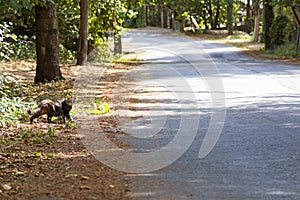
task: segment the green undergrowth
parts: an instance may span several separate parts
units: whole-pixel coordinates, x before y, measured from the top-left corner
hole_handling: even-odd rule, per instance
[[[10,73],[4,72],[0,72],[0,129],[3,129],[14,126],[20,123],[29,123],[29,117],[27,113],[27,109],[32,109],[36,107],[37,103],[45,99],[59,100],[66,97],[71,97],[73,84],[72,80],[64,80],[60,81],[34,85],[33,83],[24,82],[20,80],[20,78]]]
[[[47,83],[35,84],[22,81],[16,76],[10,73],[0,72],[0,130],[15,126],[20,123],[25,124],[29,124],[29,116],[26,110],[36,108],[38,103],[45,99],[50,99],[55,101],[60,100],[64,98],[71,98],[74,84],[74,80],[70,79],[50,82]],[[87,109],[83,110],[85,112],[89,114],[94,114],[99,115],[104,114],[110,112],[110,108],[108,104],[97,99],[86,104]],[[73,128],[77,126],[72,123],[67,121],[66,128]],[[76,110],[73,105],[70,115],[76,114]],[[56,117],[54,121],[61,119]]]
[[[283,45],[282,45],[278,47],[273,50],[270,50],[266,51],[266,55],[272,56],[276,58],[295,58],[299,57],[299,54],[296,53],[296,45],[293,43],[288,43]]]
[[[10,132],[7,134],[1,135],[0,140],[0,152],[8,152],[6,151],[14,152],[16,149],[25,148],[29,145],[38,145],[40,146],[47,145],[51,144],[55,142],[57,138],[56,133],[57,132],[55,128],[51,126],[47,127],[49,128],[33,128],[29,127],[25,128],[25,127],[14,132]]]
[[[25,84],[21,84],[15,76],[11,74],[3,72],[0,72],[0,114],[1,112],[0,119],[0,128],[3,128],[11,126],[14,124],[18,123],[20,119],[25,117],[26,110],[30,107],[34,105],[34,103],[33,99],[29,98],[24,98],[28,93],[29,91],[27,89]]]

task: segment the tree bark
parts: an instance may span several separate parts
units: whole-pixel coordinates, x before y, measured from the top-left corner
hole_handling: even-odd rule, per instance
[[[114,53],[115,55],[122,54],[122,45],[121,34],[114,34]]]
[[[247,0],[246,11],[246,15],[245,26],[246,24],[245,30],[248,34],[249,33],[252,31],[251,20],[251,9],[250,0]],[[253,5],[253,2],[252,3]]]
[[[83,65],[87,58],[88,46],[88,0],[80,0],[80,23],[79,38],[78,49],[77,60],[77,64],[79,65]]]
[[[260,13],[259,0],[255,0],[254,2],[253,0],[254,14],[254,27],[253,38],[253,42],[258,42],[259,38],[259,19]]]
[[[227,0],[227,20],[228,22],[227,27],[228,31],[228,35],[233,35],[233,0]]]
[[[213,25],[213,29],[216,29],[218,27],[219,23],[220,9],[220,0],[219,0],[215,3],[217,3],[216,8],[216,12]]]
[[[59,48],[58,31],[58,27],[55,2],[47,2],[45,7],[40,5],[35,7],[36,9],[36,43],[37,63],[36,70],[35,83],[44,82],[60,79],[62,78],[62,76],[59,65]]]
[[[214,29],[214,22],[213,17],[212,4],[211,0],[208,0],[207,4],[207,8],[209,17],[210,25],[211,25],[211,29]]]
[[[264,36],[265,48],[266,50],[274,48],[271,42],[270,29],[272,22],[274,18],[274,14],[273,7],[270,3],[273,1],[271,0],[264,0]]]

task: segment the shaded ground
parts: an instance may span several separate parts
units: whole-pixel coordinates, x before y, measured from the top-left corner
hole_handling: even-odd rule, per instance
[[[12,124],[9,128],[1,129],[0,136],[0,199],[91,199],[125,199],[126,195],[129,191],[128,184],[124,178],[123,173],[109,168],[98,161],[86,150],[80,139],[80,135],[77,134],[75,124],[69,124],[66,126],[60,121],[48,124],[45,118],[38,119],[34,124],[30,125],[27,117],[26,119],[21,119],[21,123],[17,125]],[[54,99],[71,95],[75,77],[79,67],[75,66],[73,67],[62,67],[62,72],[66,80],[55,83],[35,85],[29,84],[30,90],[32,91],[29,95],[38,102],[44,98],[52,98]],[[109,102],[109,94],[114,86],[113,82],[117,80],[120,75],[132,67],[119,64],[108,67],[109,73],[106,73],[99,83],[103,93],[100,100]],[[33,62],[17,61],[16,62],[2,63],[3,71],[18,75],[23,83],[32,82],[35,74]],[[100,126],[104,129],[108,128],[114,125],[114,121],[110,116],[103,115],[99,117],[101,122]],[[110,139],[118,143],[111,134]],[[121,146],[124,144],[117,144]]]

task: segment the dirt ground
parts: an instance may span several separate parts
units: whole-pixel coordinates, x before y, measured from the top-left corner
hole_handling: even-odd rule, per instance
[[[68,199],[88,199],[126,199],[130,191],[128,183],[124,177],[124,173],[110,168],[98,161],[88,152],[80,139],[80,135],[77,134],[75,125],[66,126],[60,121],[48,124],[45,118],[40,118],[33,124],[29,124],[28,121],[22,121],[17,125],[13,125],[9,128],[0,130],[0,199],[40,200],[53,199],[57,200]],[[2,70],[19,76],[23,83],[33,82],[35,71],[35,66],[34,62],[22,61],[2,62]],[[99,83],[103,91],[102,100],[109,102],[109,94],[114,86],[114,81],[133,66],[129,65],[117,64],[109,67],[109,72],[103,77]],[[79,66],[62,66],[61,69],[66,80],[61,82],[57,87],[49,89],[43,85],[33,86],[33,88],[41,94],[39,90],[45,90],[45,96],[50,95],[60,90],[71,90],[73,86],[76,73],[80,68]],[[101,122],[100,125],[103,129],[115,123],[112,117],[105,115],[99,116]],[[42,132],[45,133],[50,131],[54,133],[51,137],[45,138],[37,138],[41,141],[36,142],[36,136]],[[118,144],[119,147],[124,144]]]

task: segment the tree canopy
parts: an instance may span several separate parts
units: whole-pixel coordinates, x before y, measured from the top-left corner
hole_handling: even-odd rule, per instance
[[[232,30],[241,30],[249,33],[262,34],[265,38],[260,40],[266,42],[266,47],[275,48],[267,44],[279,36],[268,33],[269,28],[277,28],[271,23],[278,23],[279,18],[285,20],[286,27],[283,27],[286,33],[278,33],[279,35],[289,33],[289,40],[296,37],[296,28],[295,20],[291,11],[291,6],[300,4],[300,0],[289,0],[285,1],[275,0],[197,0],[180,0],[176,1],[170,0],[89,0],[88,15],[88,50],[90,51],[109,37],[112,32],[117,34],[121,31],[123,27],[142,27],[146,25],[157,26],[166,26],[166,22],[163,21],[162,16],[167,20],[172,16],[174,21],[182,22],[182,26],[188,26],[192,15],[202,29],[199,31],[205,31],[211,29],[228,29],[230,34]],[[40,5],[45,6],[45,0],[0,0],[0,24],[1,28],[0,37],[1,42],[0,59],[5,59],[17,57],[30,58],[35,58],[34,50],[36,23],[34,7]],[[57,10],[60,50],[60,60],[66,62],[74,60],[77,54],[79,37],[80,8],[79,4],[80,0],[55,0]],[[263,16],[269,12],[273,12],[275,16]],[[281,45],[287,41],[287,38],[284,41],[274,45]],[[255,23],[259,25],[256,31],[254,31]],[[162,15],[161,13],[166,11],[166,9],[170,10]],[[286,17],[277,18],[278,15]],[[258,20],[254,20],[258,16]],[[171,26],[168,28],[175,28]]]

